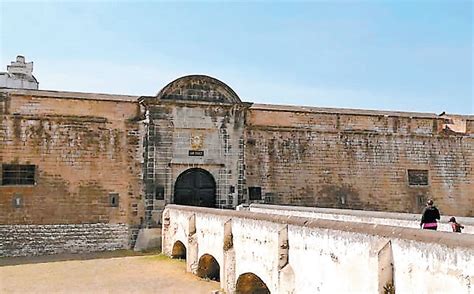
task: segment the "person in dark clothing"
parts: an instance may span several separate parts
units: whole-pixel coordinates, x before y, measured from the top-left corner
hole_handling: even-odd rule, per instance
[[[464,226],[463,226],[456,221],[455,217],[451,217],[449,221],[451,225],[453,232],[461,233],[461,230],[464,229]]]
[[[420,227],[424,229],[435,230],[437,230],[437,222],[440,218],[440,214],[438,209],[434,206],[433,199],[432,201],[431,199],[427,201],[427,204],[422,213],[422,219],[421,217]]]

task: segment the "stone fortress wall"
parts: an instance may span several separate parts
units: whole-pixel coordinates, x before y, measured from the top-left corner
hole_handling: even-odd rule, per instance
[[[126,224],[90,223],[84,224],[60,224],[38,225],[0,225],[0,257],[34,256],[67,253],[85,253],[101,251],[108,251],[126,249],[130,248],[130,227]]]
[[[111,225],[110,230],[119,229],[118,234],[123,235],[122,224],[128,227],[129,242],[125,247],[133,246],[139,230],[160,227],[165,204],[175,203],[176,184],[183,173],[196,169],[208,174],[215,186],[207,190],[189,186],[189,197],[198,199],[204,192],[215,191],[213,207],[234,208],[241,203],[268,203],[418,213],[428,198],[433,198],[443,214],[474,217],[474,116],[468,116],[299,107],[254,104],[242,101],[230,87],[209,76],[194,75],[180,78],[172,82],[155,96],[134,96],[0,88],[0,226],[23,225]],[[188,182],[179,190],[187,192]],[[17,177],[26,183],[14,183]],[[85,234],[78,233],[77,241]]]
[[[33,167],[34,183],[20,185],[4,183],[0,186],[0,231],[15,231],[15,236],[8,234],[0,234],[0,242],[6,251],[9,247],[13,252],[22,253],[13,247],[22,239],[22,246],[27,248],[40,239],[37,245],[47,247],[44,242],[48,241],[54,247],[56,237],[61,236],[62,229],[73,244],[75,235],[78,244],[88,241],[98,246],[69,246],[70,251],[93,251],[103,248],[128,248],[132,228],[139,226],[143,208],[140,200],[141,194],[141,140],[139,126],[136,120],[139,110],[137,103],[126,96],[103,96],[90,94],[23,90],[5,90],[0,93],[0,112],[1,116],[0,135],[0,161],[2,165],[0,176],[4,182],[10,177],[1,173],[8,172],[5,165],[17,165]],[[97,242],[97,232],[110,232],[102,235],[109,237]],[[116,238],[124,238],[124,225],[127,229],[125,246],[123,240],[117,243]],[[64,225],[58,228],[43,229],[49,225]],[[30,255],[41,251],[31,250]],[[10,255],[3,251],[1,255]],[[49,251],[57,252],[57,248]]]
[[[462,122],[468,125],[458,132],[451,131],[453,120],[447,116],[440,116],[433,114],[297,107],[266,105],[253,105],[249,112],[246,131],[246,180],[248,186],[260,186],[266,203],[356,209],[420,213],[427,199],[432,198],[443,213],[460,216],[474,216],[474,130],[472,126],[473,116],[465,116]]]

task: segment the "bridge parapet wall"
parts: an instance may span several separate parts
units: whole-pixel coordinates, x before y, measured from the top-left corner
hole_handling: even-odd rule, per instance
[[[165,208],[163,223],[163,252],[171,256],[174,240],[181,240],[188,250],[187,264],[194,263],[204,254],[210,254],[217,260],[220,266],[221,287],[228,293],[235,293],[241,276],[247,273],[253,273],[261,279],[271,293],[383,293],[383,289],[394,286],[398,293],[420,292],[425,293],[468,293],[474,283],[474,266],[472,262],[474,255],[474,236],[466,234],[455,234],[444,232],[423,231],[418,229],[292,216],[205,208],[170,205]],[[192,258],[192,246],[196,247],[197,257]],[[197,272],[196,268],[189,271]]]
[[[248,207],[251,212],[283,215],[289,215],[303,217],[318,218],[332,220],[384,225],[405,227],[410,228],[419,228],[421,214],[398,213],[375,211],[368,211],[344,209],[339,209],[310,207],[274,205],[262,204],[252,204]],[[470,217],[456,217],[457,222],[461,223],[465,227],[462,232],[469,234],[474,234],[474,218]],[[442,216],[438,226],[438,231],[452,232],[451,226],[449,222],[450,216]]]

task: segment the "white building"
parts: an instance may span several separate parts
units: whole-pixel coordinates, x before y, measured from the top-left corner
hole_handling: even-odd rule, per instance
[[[16,57],[16,61],[12,61],[10,65],[7,66],[7,72],[0,72],[0,88],[6,88],[29,89],[38,89],[38,82],[32,74],[33,70],[33,62],[26,63],[24,56],[19,55]]]

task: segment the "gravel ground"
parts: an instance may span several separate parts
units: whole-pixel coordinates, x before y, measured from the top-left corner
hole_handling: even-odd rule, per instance
[[[148,255],[146,256],[136,256],[95,259],[77,258],[83,260],[62,260],[55,257],[12,259],[0,259],[0,293],[135,293],[204,293],[208,294],[213,290],[219,290],[219,282],[203,280],[185,271],[185,261],[170,259],[161,255]]]

